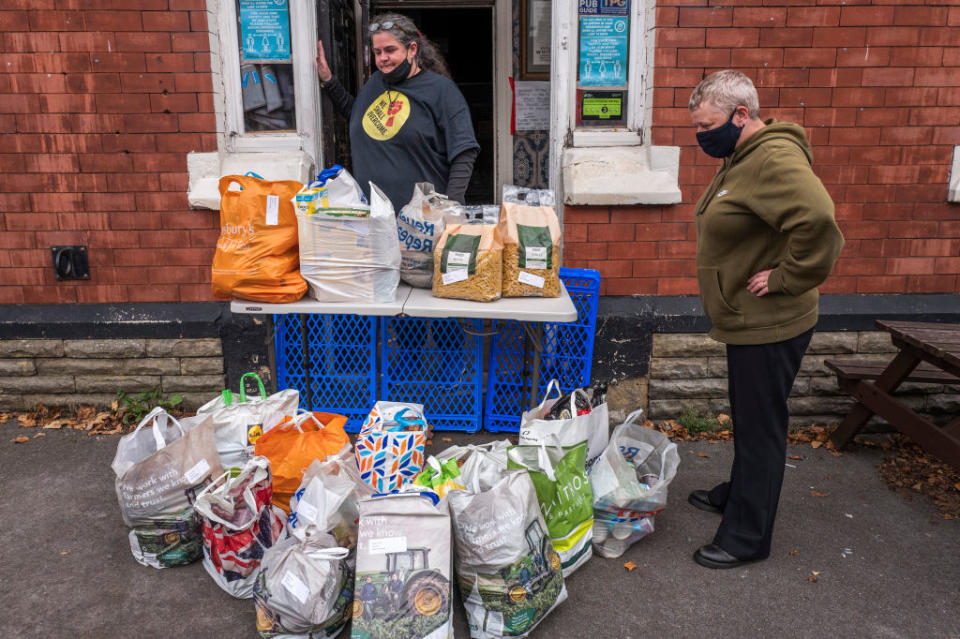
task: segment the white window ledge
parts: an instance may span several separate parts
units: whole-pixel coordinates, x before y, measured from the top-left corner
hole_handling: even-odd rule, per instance
[[[638,132],[626,129],[576,129],[573,133],[573,147],[637,146],[641,145],[642,139]]]
[[[678,183],[680,148],[672,146],[608,146],[598,147],[565,148],[563,152],[562,171],[565,204],[578,205],[625,205],[636,204],[659,205],[680,203],[682,198]]]
[[[955,146],[953,156],[952,168],[948,187],[947,202],[960,202],[960,146]]]
[[[189,177],[188,200],[191,207],[219,210],[220,199],[219,188],[219,179],[225,175],[242,175],[251,171],[268,180],[293,180],[303,183],[308,183],[313,174],[314,166],[312,159],[306,152],[295,150],[281,152],[235,153],[220,154],[216,152],[206,153],[188,153],[187,160]]]

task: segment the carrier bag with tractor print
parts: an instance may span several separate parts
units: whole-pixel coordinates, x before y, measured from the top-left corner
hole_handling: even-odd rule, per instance
[[[209,416],[190,418],[178,421],[158,406],[145,416],[134,431],[120,439],[112,466],[116,476],[115,487],[123,522],[130,528],[129,541],[134,559],[143,565],[162,568],[188,564],[200,559],[202,555],[202,522],[194,507],[195,497],[221,468],[216,446],[213,423]]]
[[[540,508],[545,520],[551,541],[562,562],[563,576],[567,577],[592,556],[591,544],[593,523],[592,492],[585,466],[587,442],[583,441],[574,446],[520,445],[511,447],[508,451],[509,467],[526,469],[535,487]]]
[[[351,639],[452,639],[452,545],[449,510],[447,500],[439,500],[435,493],[401,492],[371,498],[360,503],[359,535]]]
[[[493,639],[503,637],[524,637],[557,605],[567,598],[560,558],[553,548],[538,504],[536,490],[527,471],[508,470],[501,473],[498,483],[477,492],[466,490],[451,491],[448,498],[453,521],[456,546],[455,563],[461,595],[466,611],[472,639]]]

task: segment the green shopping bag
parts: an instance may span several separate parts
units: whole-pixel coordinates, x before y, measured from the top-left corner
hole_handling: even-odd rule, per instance
[[[508,468],[521,468],[527,470],[534,484],[540,508],[545,520],[553,547],[560,557],[565,578],[592,556],[593,498],[591,485],[585,468],[587,445],[585,441],[574,446],[566,447],[541,445],[519,445],[508,448]]]

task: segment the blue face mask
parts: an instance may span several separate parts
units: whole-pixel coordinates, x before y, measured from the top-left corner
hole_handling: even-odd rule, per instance
[[[717,128],[696,133],[696,137],[699,145],[705,153],[716,158],[724,158],[730,156],[734,151],[743,128],[735,125],[732,121],[737,110],[734,110],[727,122]]]

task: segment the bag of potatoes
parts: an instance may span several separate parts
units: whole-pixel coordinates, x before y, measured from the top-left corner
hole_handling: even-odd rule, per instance
[[[504,245],[503,256],[503,297],[539,296],[544,297],[559,297],[561,291],[559,274],[561,229],[554,207],[552,191],[541,191],[505,186],[499,225]]]
[[[501,298],[503,244],[497,224],[453,224],[446,228],[434,252],[434,275],[432,292],[435,297],[461,299],[476,301],[493,301]]]

